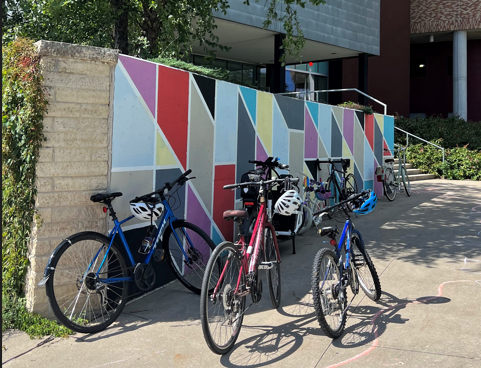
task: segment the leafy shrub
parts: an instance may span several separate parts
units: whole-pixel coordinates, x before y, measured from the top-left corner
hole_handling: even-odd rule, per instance
[[[416,168],[420,169],[427,173],[434,174],[438,177],[442,177],[444,168],[444,177],[447,179],[460,180],[464,179],[481,180],[481,151],[470,150],[465,146],[445,149],[445,165],[442,164],[442,150],[430,145],[419,144],[408,147],[407,155],[408,161],[413,164]],[[432,142],[439,145],[443,142],[439,140]]]
[[[374,112],[372,106],[368,106],[362,105],[361,104],[350,101],[339,104],[338,106],[362,111],[366,114],[370,115],[374,114]]]
[[[461,118],[454,116],[446,119],[439,116],[432,116],[425,118],[418,117],[416,118],[401,118],[396,120],[395,126],[428,141],[432,141],[441,139],[440,145],[445,148],[456,148],[454,147],[469,145],[468,148],[472,150],[481,150],[481,122],[467,122]],[[395,141],[402,145],[406,145],[406,134],[395,129]],[[409,136],[410,144],[415,139]]]
[[[28,258],[31,226],[35,213],[35,199],[37,192],[35,183],[38,152],[43,139],[43,116],[46,110],[47,103],[41,81],[40,60],[32,41],[27,39],[18,38],[2,49],[3,62],[2,69],[2,265],[2,331],[8,328],[18,328],[28,332],[35,336],[50,333],[65,335],[66,329],[60,330],[58,325],[37,315],[30,314],[25,307],[24,288],[29,262]]]
[[[253,88],[257,88],[253,84],[240,80],[231,76],[229,71],[221,68],[216,68],[212,67],[195,65],[181,60],[169,58],[153,58],[155,59],[148,59],[153,62],[172,67],[188,71],[194,73],[212,78],[237,84]]]

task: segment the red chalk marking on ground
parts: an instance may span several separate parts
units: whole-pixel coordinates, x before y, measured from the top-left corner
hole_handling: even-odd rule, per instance
[[[379,341],[379,337],[377,329],[375,323],[378,317],[384,313],[390,310],[395,309],[398,307],[406,306],[410,304],[420,304],[427,301],[435,299],[442,296],[442,292],[444,285],[451,283],[464,282],[472,282],[469,280],[457,280],[455,281],[450,281],[442,283],[438,287],[438,295],[434,297],[431,297],[424,299],[410,302],[397,304],[388,308],[383,309],[376,314],[371,321],[371,325],[373,328],[375,339],[372,344],[370,348],[359,354],[342,362],[331,365],[325,368],[333,368],[342,366],[369,354],[373,350],[378,346]]]

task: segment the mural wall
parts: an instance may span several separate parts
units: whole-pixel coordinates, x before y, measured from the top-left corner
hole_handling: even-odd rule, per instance
[[[323,180],[327,175],[327,166],[318,172],[315,163],[315,158],[352,158],[350,172],[354,173],[359,184],[366,188],[374,189],[378,195],[382,195],[382,185],[374,179],[374,170],[382,160],[385,148],[394,148],[394,117],[376,114],[366,115],[357,111],[275,95],[212,79],[138,59],[120,55],[115,75],[114,110],[110,191],[123,191],[124,196],[115,203],[119,219],[131,215],[127,202],[136,196],[161,188],[166,181],[171,181],[186,170],[191,168],[196,179],[187,183],[172,200],[175,214],[197,224],[216,242],[233,238],[233,223],[224,221],[222,215],[224,210],[234,208],[240,193],[221,189],[223,185],[238,182],[242,174],[254,166],[247,161],[254,159],[261,160],[269,156],[279,157],[281,162],[289,165],[294,176],[300,171]],[[146,225],[133,219],[124,229],[135,229]]]

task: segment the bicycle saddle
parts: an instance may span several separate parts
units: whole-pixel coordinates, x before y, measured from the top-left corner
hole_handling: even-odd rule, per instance
[[[338,233],[339,235],[339,229],[336,227],[325,227],[321,229],[320,235],[323,236],[327,236],[331,238],[335,238]]]
[[[238,220],[249,217],[248,216],[248,214],[247,210],[227,210],[229,211],[224,211],[223,216],[224,219],[228,221],[228,220],[232,220],[231,219],[235,221]]]
[[[91,196],[90,199],[91,201],[95,203],[98,202],[103,203],[107,201],[108,202],[117,197],[119,197],[123,195],[121,192],[116,192],[112,193],[99,193]]]
[[[396,160],[392,159],[385,159],[386,164],[387,163],[393,162]]]

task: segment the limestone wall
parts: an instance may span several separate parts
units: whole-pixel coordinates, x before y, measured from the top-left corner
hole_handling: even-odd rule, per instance
[[[42,277],[48,258],[57,245],[66,237],[79,231],[90,230],[105,233],[107,229],[107,221],[101,205],[90,202],[89,197],[94,193],[105,191],[108,187],[110,169],[109,164],[110,155],[114,68],[117,62],[118,52],[113,50],[46,41],[38,41],[36,45],[41,57],[44,80],[44,85],[50,94],[47,114],[44,119],[44,132],[46,139],[39,153],[39,162],[37,168],[37,182],[38,192],[36,205],[40,216],[34,221],[31,240],[30,267],[26,283],[27,306],[30,310],[46,316],[51,315],[46,298],[45,289],[37,286]]]

